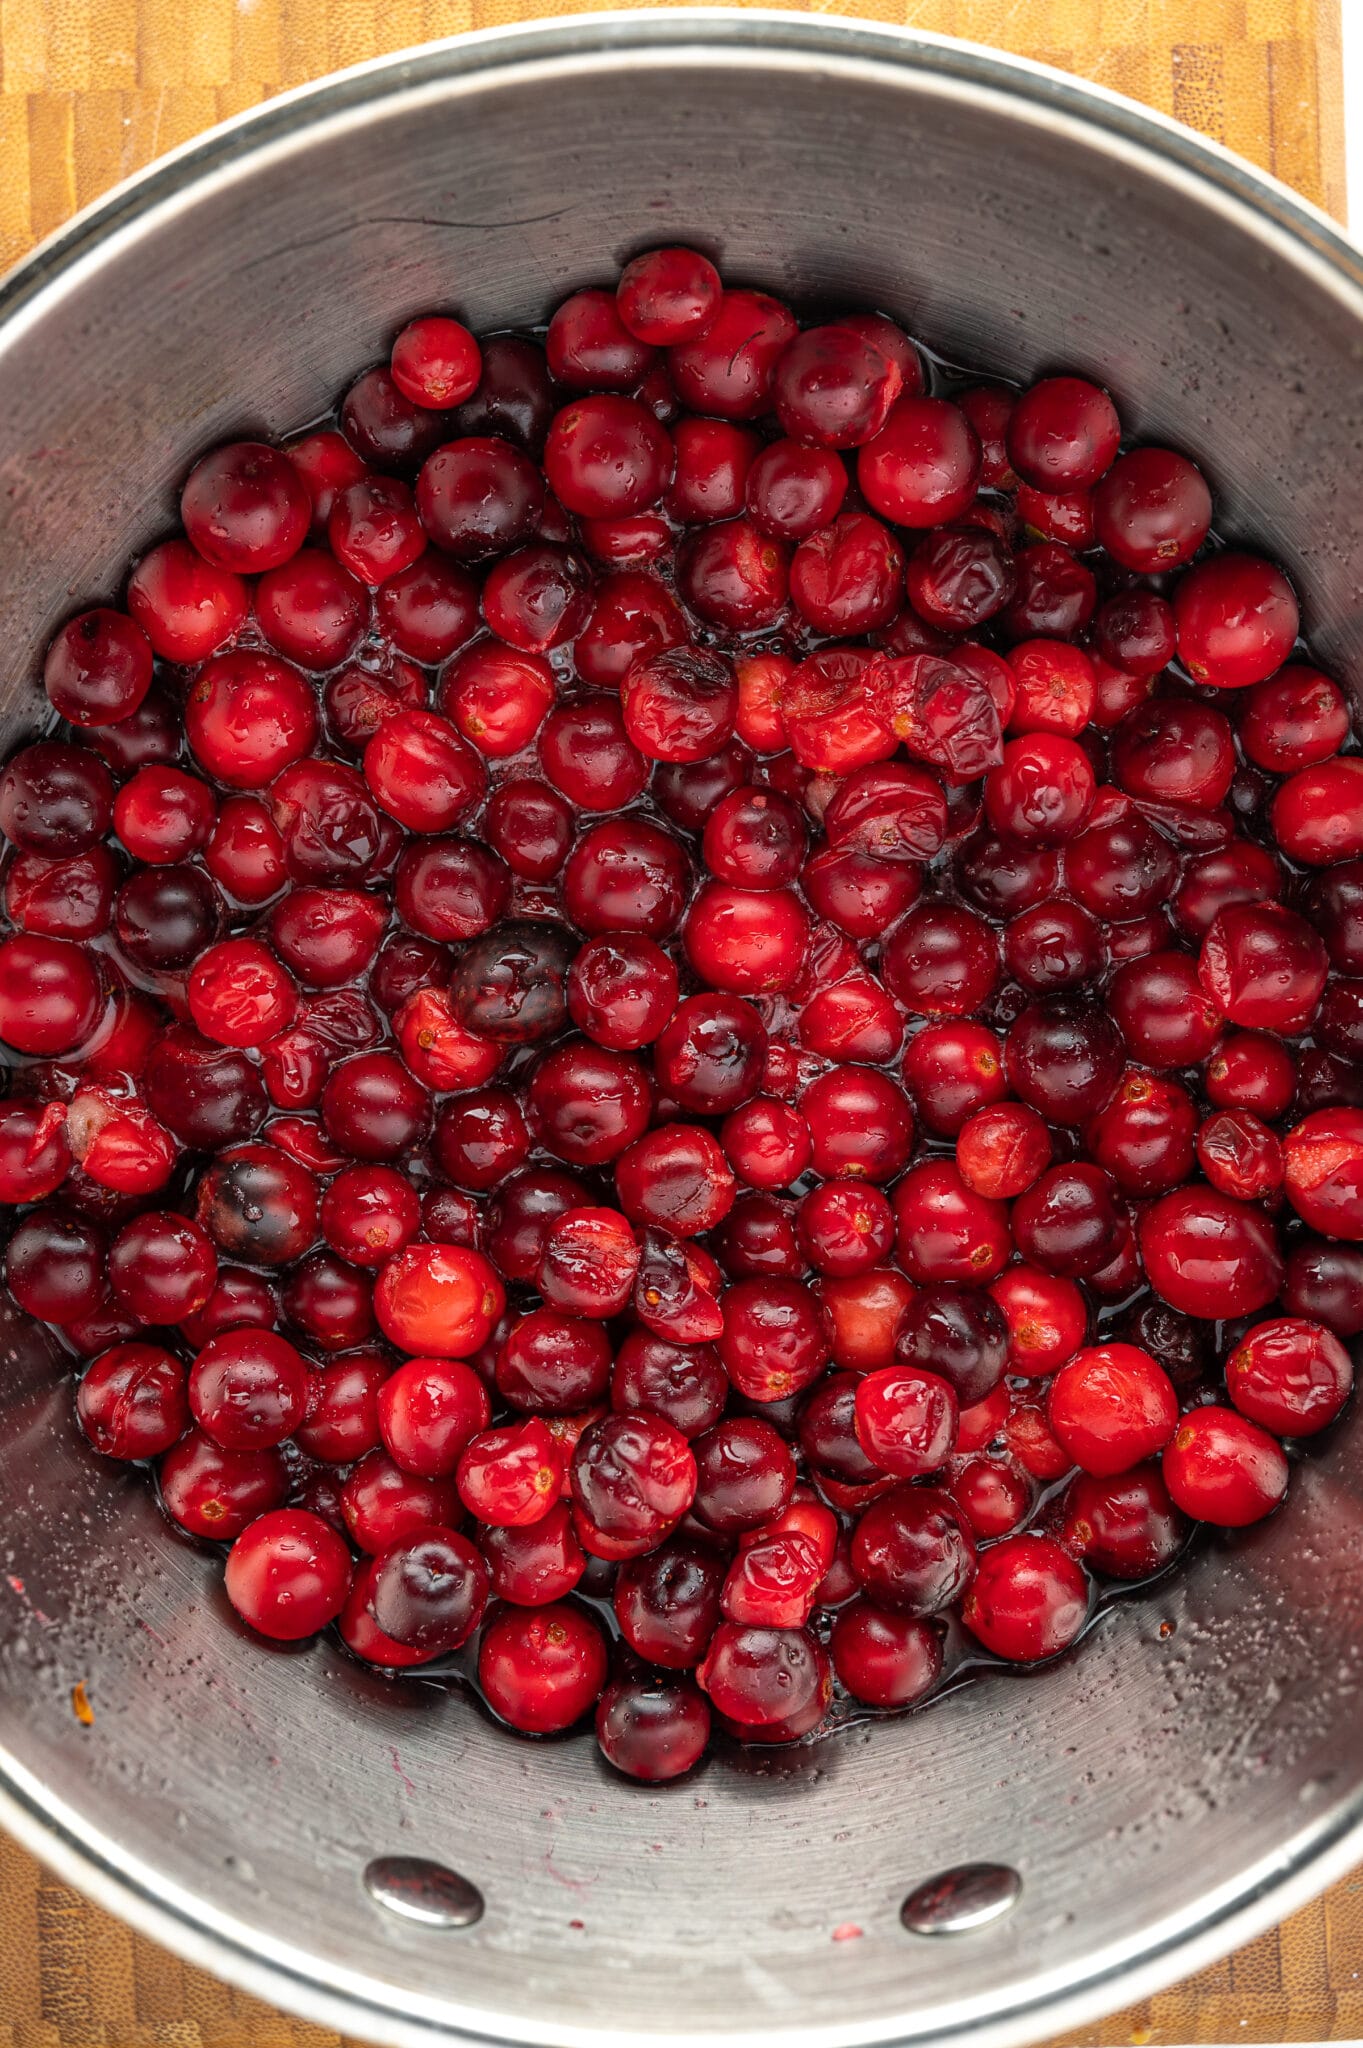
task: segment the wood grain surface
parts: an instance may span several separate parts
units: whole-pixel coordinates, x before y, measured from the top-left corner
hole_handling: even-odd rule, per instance
[[[532,0],[0,0],[0,266],[9,264],[119,179],[219,120],[335,68],[435,37],[566,11]],[[783,0],[805,12],[837,12],[964,37],[1045,61],[1142,100],[1239,151],[1342,218],[1344,205],[1344,150],[1339,9],[1363,0],[836,0]],[[333,2032],[276,2014],[171,1957],[51,1878],[18,1846],[0,1837],[0,2048],[347,2048]],[[1217,1967],[1066,2042],[1119,2045],[1363,2040],[1363,1872]]]

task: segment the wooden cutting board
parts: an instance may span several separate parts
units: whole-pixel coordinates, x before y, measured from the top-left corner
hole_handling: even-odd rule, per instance
[[[123,176],[210,125],[329,70],[431,38],[566,11],[534,0],[0,0],[0,266],[7,265]],[[837,0],[837,12],[960,36],[1050,63],[1145,101],[1234,148],[1341,217],[1344,210],[1344,139],[1339,10],[1363,0]],[[47,1876],[18,1846],[0,1838],[0,2048],[345,2048],[335,2033],[278,2015],[174,1959]],[[1150,2044],[1318,2041],[1363,2038],[1363,1871],[1225,1963],[1067,2043]],[[784,0],[785,4],[824,13],[823,0]]]

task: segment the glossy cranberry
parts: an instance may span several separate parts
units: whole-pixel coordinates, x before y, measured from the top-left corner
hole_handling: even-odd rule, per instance
[[[537,1734],[554,1733],[571,1726],[591,1708],[602,1691],[607,1673],[607,1649],[597,1625],[576,1607],[555,1603],[526,1611],[511,1606],[498,1613],[483,1632],[478,1655],[478,1681],[491,1709],[514,1728]]]
[[[381,1439],[390,1457],[404,1471],[425,1479],[441,1478],[453,1472],[469,1442],[488,1425],[490,1410],[487,1390],[472,1368],[458,1359],[415,1358],[406,1361],[382,1383],[377,1393],[376,1412]]]
[[[999,1384],[1008,1363],[1008,1325],[1001,1311],[985,1292],[956,1285],[936,1285],[923,1288],[910,1299],[899,1323],[894,1347],[897,1364],[921,1374],[934,1374],[947,1381],[963,1410],[981,1401]]]
[[[1120,966],[1108,988],[1108,1006],[1134,1058],[1155,1068],[1191,1066],[1205,1059],[1214,1047],[1223,1027],[1220,1013],[1207,998],[1200,983],[1194,961],[1186,953],[1160,951]]]
[[[69,1052],[91,1037],[103,1008],[103,994],[89,955],[67,940],[20,934],[0,942],[0,1039],[20,1053],[48,1056]]]
[[[1197,681],[1224,688],[1239,688],[1262,681],[1285,661],[1297,636],[1299,620],[1296,597],[1282,571],[1258,557],[1229,550],[1212,555],[1185,573],[1174,590],[1179,657]]]
[[[480,1253],[463,1245],[411,1244],[382,1267],[374,1294],[374,1308],[380,1325],[390,1341],[409,1354],[459,1358],[470,1356],[486,1342],[504,1307],[504,1292],[494,1270]]]
[[[255,1519],[281,1505],[288,1486],[287,1466],[278,1450],[232,1451],[222,1448],[192,1429],[161,1458],[158,1475],[162,1502],[170,1517],[191,1535],[225,1542],[236,1538]]]
[[[971,632],[997,614],[1011,599],[1016,584],[1011,553],[997,536],[982,528],[945,526],[919,544],[908,560],[906,584],[908,597],[918,616],[946,633]]]
[[[1122,1038],[1118,1027],[1098,1004],[1071,997],[1058,997],[1029,1005],[1010,1026],[1004,1050],[1008,1082],[1024,1102],[1054,1123],[1080,1126],[1104,1107],[1116,1087],[1122,1069]]]
[[[571,1513],[567,1502],[560,1502],[536,1523],[524,1527],[490,1526],[481,1531],[479,1542],[486,1561],[492,1593],[521,1607],[539,1607],[561,1599],[576,1587],[586,1568],[586,1558],[573,1531]]]
[[[996,984],[999,963],[997,939],[980,918],[965,909],[936,901],[909,912],[888,934],[882,952],[881,973],[889,990],[906,1009],[939,1016],[966,1015],[983,1006]]]
[[[71,1164],[71,1154],[65,1131],[65,1106],[59,1103],[45,1105],[12,1101],[0,1104],[0,1200],[15,1205],[41,1201],[54,1192],[66,1176]]]
[[[762,441],[751,429],[723,420],[683,417],[671,429],[676,464],[664,502],[664,510],[675,523],[708,525],[735,519],[744,512],[747,480]]]
[[[571,1413],[602,1399],[611,1384],[612,1348],[600,1323],[541,1307],[518,1319],[497,1351],[496,1390],[512,1405],[524,1411],[558,1415]]]
[[[1219,1318],[1251,1314],[1275,1299],[1282,1276],[1282,1260],[1274,1227],[1261,1210],[1206,1187],[1187,1187],[1159,1197],[1140,1217],[1140,1251],[1150,1283],[1170,1305],[1195,1316]]]
[[[943,1654],[940,1635],[926,1622],[885,1608],[859,1598],[839,1610],[829,1645],[836,1677],[853,1697],[876,1708],[900,1708],[914,1703],[932,1691],[942,1673]]]
[[[488,1568],[479,1552],[468,1539],[449,1528],[430,1527],[382,1552],[366,1577],[368,1609],[380,1634],[427,1659],[458,1649],[472,1635],[483,1615],[489,1588]]]
[[[243,651],[218,656],[203,667],[187,695],[184,715],[186,736],[197,760],[216,781],[241,789],[263,788],[286,768],[310,752],[317,740],[317,719],[312,689],[302,673],[271,655]]]
[[[0,830],[20,849],[50,857],[63,857],[87,852],[109,830],[115,793],[112,778],[102,761],[86,747],[55,740],[41,740],[13,754],[0,777]]]
[[[1081,1472],[1067,1490],[1060,1542],[1071,1554],[1102,1574],[1122,1580],[1143,1580],[1163,1570],[1176,1559],[1189,1537],[1189,1523],[1173,1502],[1157,1464],[1140,1466],[1114,1478],[1100,1479]]]
[[[883,1262],[895,1242],[894,1218],[888,1201],[880,1191],[858,1180],[826,1181],[802,1196],[795,1214],[796,1237],[803,1254],[822,1275],[843,1276],[865,1272]]]
[[[1092,625],[1093,643],[1101,660],[1126,676],[1134,701],[1139,702],[1148,679],[1155,677],[1174,658],[1176,639],[1173,611],[1167,600],[1140,586],[1114,595],[1099,606]],[[1116,719],[1107,715],[1109,707],[1105,701],[1097,723],[1112,724]],[[1095,712],[1100,708],[1098,678],[1095,672]]]
[[[99,1305],[104,1293],[102,1236],[92,1223],[56,1208],[38,1208],[20,1220],[7,1246],[5,1276],[11,1294],[26,1314],[60,1326],[87,1316]]]
[[[506,908],[511,894],[511,873],[496,856],[470,841],[450,837],[411,842],[398,860],[394,892],[395,907],[406,923],[423,936],[444,943],[468,940],[489,929]]]
[[[1306,1029],[1323,993],[1329,963],[1324,941],[1304,919],[1276,903],[1239,904],[1219,912],[1204,940],[1198,966],[1199,979],[1209,998],[1235,1024],[1291,1036]]]
[[[1101,544],[1122,566],[1141,574],[1154,574],[1181,566],[1195,554],[1208,533],[1212,512],[1212,497],[1199,468],[1185,457],[1165,448],[1139,448],[1118,459],[1096,487],[1094,503],[1096,530]]]
[[[858,484],[871,507],[894,524],[914,528],[947,525],[960,516],[974,498],[981,462],[980,442],[964,413],[948,400],[909,396],[895,402],[882,429],[862,448],[857,461]]]
[[[652,1549],[689,1507],[696,1488],[696,1463],[685,1437],[671,1423],[652,1415],[615,1413],[592,1424],[579,1439],[572,1460],[570,1479],[580,1539],[588,1550],[617,1558]]]
[[[667,365],[682,405],[698,413],[736,420],[756,418],[770,409],[775,368],[783,351],[796,336],[796,323],[786,307],[760,292],[723,290],[707,328],[668,348]]]
[[[94,1359],[83,1375],[77,1392],[76,1409],[82,1430],[95,1449],[105,1456],[125,1460],[155,1457],[168,1450],[190,1425],[185,1372],[179,1360],[159,1346],[137,1342],[119,1344]]]
[[[271,1268],[292,1263],[316,1241],[319,1221],[318,1187],[311,1172],[272,1144],[246,1144],[220,1154],[199,1181],[197,1214],[200,1222],[222,1252]]]
[[[804,1733],[822,1718],[831,1696],[831,1672],[823,1646],[805,1629],[752,1627],[725,1621],[719,1625],[696,1676],[715,1709],[745,1732],[784,1731],[789,1723],[797,1722]]]
[[[799,612],[820,633],[846,635],[869,633],[889,623],[898,609],[903,578],[903,552],[886,526],[862,513],[848,511],[800,542],[790,568],[790,593]]]
[[[544,503],[544,488],[537,468],[521,450],[496,435],[457,438],[436,449],[424,461],[416,485],[416,506],[423,528],[437,546],[460,561],[475,561],[503,553],[531,538]]]
[[[1320,1323],[1297,1317],[1284,1317],[1256,1324],[1229,1355],[1225,1365],[1227,1390],[1238,1412],[1277,1435],[1294,1437],[1314,1434],[1337,1418],[1353,1389],[1353,1363],[1348,1351],[1336,1335]]]
[[[631,335],[649,346],[670,347],[703,335],[712,323],[719,306],[722,288],[718,271],[702,254],[684,247],[666,247],[635,257],[623,268],[616,290],[616,307],[620,320]]]
[[[18,853],[4,876],[4,910],[17,929],[36,935],[79,942],[97,937],[110,927],[118,869],[107,846],[96,845],[80,855],[55,859],[32,853]]]
[[[608,1761],[625,1775],[649,1783],[672,1781],[692,1769],[705,1752],[711,1725],[710,1708],[696,1688],[637,1680],[617,1680],[603,1691],[596,1711],[597,1742]]]
[[[64,626],[49,645],[44,666],[44,684],[50,702],[59,715],[78,727],[99,727],[114,723],[136,712],[152,681],[152,648],[142,627],[124,614],[105,607],[81,613]]]
[[[741,1280],[724,1295],[724,1328],[717,1347],[732,1384],[750,1400],[779,1401],[813,1383],[830,1356],[827,1327],[818,1300],[807,1287],[793,1279],[776,1276]]]
[[[1033,1661],[1054,1656],[1069,1646],[1082,1630],[1088,1614],[1088,1583],[1082,1568],[1052,1538],[1023,1533],[1007,1537],[983,1553],[978,1571],[962,1607],[962,1619],[987,1650],[1010,1661]]]
[[[548,1224],[535,1278],[546,1301],[570,1314],[604,1318],[619,1314],[632,1294],[641,1251],[627,1220],[616,1210],[583,1206],[570,1208]]]
[[[1011,1248],[1006,1211],[1002,1204],[985,1199],[968,1189],[952,1161],[924,1160],[911,1167],[894,1191],[899,1263],[918,1285],[941,1281],[979,1286],[991,1281],[1007,1262]]]
[[[1029,845],[1054,846],[1074,838],[1082,827],[1094,800],[1094,775],[1086,754],[1076,741],[1063,735],[1040,733],[1008,741],[1000,765],[990,768],[985,781],[985,810],[993,829]]]
[[[1217,1405],[1193,1409],[1183,1417],[1163,1459],[1163,1476],[1174,1504],[1190,1517],[1222,1527],[1242,1527],[1261,1519],[1277,1507],[1286,1492],[1290,1474],[1288,1462],[1277,1440],[1253,1421],[1235,1411]]]
[[[1014,471],[1028,483],[1041,490],[1061,491],[1085,489],[1095,485],[1112,464],[1120,441],[1120,425],[1114,405],[1104,390],[1082,379],[1068,376],[1047,378],[1023,392],[1012,409],[1007,428],[1007,452]]]
[[[119,1301],[149,1324],[175,1324],[204,1305],[212,1291],[218,1265],[213,1245],[204,1231],[186,1218],[169,1212],[146,1212],[124,1225],[110,1246],[107,1263],[108,1281]]]
[[[1308,866],[1326,866],[1363,855],[1363,835],[1359,807],[1363,786],[1363,759],[1347,755],[1300,770],[1280,788],[1271,806],[1271,821],[1275,839],[1289,857]],[[3,791],[0,785],[0,809],[3,805]]]
[[[310,1374],[307,1414],[294,1433],[297,1444],[308,1456],[336,1464],[349,1464],[377,1448],[381,1440],[378,1413],[378,1393],[391,1372],[388,1358],[375,1351],[359,1351],[326,1362]]]
[[[803,541],[838,518],[847,490],[847,472],[841,459],[829,450],[800,444],[792,439],[770,443],[757,454],[747,471],[745,500],[748,516],[760,534],[775,539]]]
[[[1297,1124],[1283,1141],[1288,1196],[1296,1212],[1312,1228],[1325,1234],[1353,1241],[1363,1239],[1363,1111],[1350,1107],[1314,1111]]]
[[[859,1584],[876,1605],[918,1620],[940,1612],[957,1600],[970,1583],[976,1568],[976,1550],[969,1530],[950,1498],[935,1490],[901,1485],[870,1504],[859,1520],[852,1536],[851,1562]]]
[[[404,569],[386,579],[374,595],[377,624],[399,652],[415,662],[432,665],[445,660],[472,637],[478,625],[478,589],[471,575],[429,549]]]
[[[461,405],[477,389],[483,364],[477,340],[461,322],[446,317],[426,316],[410,322],[398,335],[391,351],[391,376],[400,393],[414,404],[436,410]]]
[[[356,1464],[343,1483],[341,1498],[345,1524],[357,1548],[375,1556],[433,1526],[453,1526],[460,1518],[459,1498],[452,1478],[424,1479],[403,1472],[382,1449],[373,1449]]]
[[[291,1435],[308,1410],[308,1374],[303,1360],[291,1343],[267,1330],[243,1329],[217,1335],[199,1351],[188,1380],[189,1407],[199,1428],[221,1447],[231,1450],[260,1450],[279,1443]]]
[[[263,443],[239,442],[226,445],[201,460],[191,472],[181,495],[181,515],[188,537],[202,557],[214,566],[244,574],[272,569],[296,554],[306,538],[311,518],[311,502],[297,470],[287,456]]]
[[[1011,1199],[1025,1191],[1052,1159],[1052,1145],[1043,1117],[1023,1104],[1003,1103],[976,1111],[961,1128],[956,1147],[956,1165],[968,1188],[992,1199]]]
[[[485,773],[478,756],[449,722],[423,710],[400,711],[384,722],[365,749],[363,769],[366,784],[381,807],[412,832],[442,833],[461,820],[481,798],[485,784]]]
[[[1126,1242],[1130,1227],[1112,1179],[1101,1168],[1081,1162],[1048,1168],[1014,1204],[1011,1219],[1012,1234],[1022,1257],[1051,1274],[1069,1278],[1087,1278],[1102,1270]]]
[[[157,656],[185,664],[203,660],[230,642],[244,622],[250,606],[246,586],[234,572],[210,564],[186,541],[170,540],[149,551],[136,566],[128,583],[128,609]],[[119,717],[136,717],[136,707]],[[151,701],[144,691],[143,704]]]
[[[542,346],[522,336],[505,334],[481,340],[482,375],[476,393],[458,411],[455,424],[462,434],[505,436],[534,453],[541,448],[557,404]]]
[[[1109,1101],[1089,1125],[1085,1135],[1087,1149],[1095,1162],[1111,1175],[1123,1193],[1141,1196],[1161,1194],[1189,1177],[1193,1168],[1197,1115],[1189,1095],[1176,1081],[1132,1067],[1125,1073]]]
[[[558,500],[571,512],[591,518],[616,517],[642,511],[658,501],[672,473],[673,453],[670,437],[648,409],[634,398],[606,393],[576,399],[556,415],[544,451],[545,475]]]
[[[952,1451],[959,1418],[959,1406],[953,1387],[937,1373],[898,1364],[869,1374],[859,1383],[855,1398],[855,1425],[858,1439],[874,1465],[899,1477],[916,1478],[938,1470]]]
[[[1131,1344],[1110,1343],[1077,1352],[1062,1368],[1052,1384],[1048,1400],[1048,1420],[1059,1442],[1084,1471],[1103,1478],[1122,1473],[1158,1453],[1172,1436],[1178,1420],[1178,1399],[1171,1380],[1149,1353]]]
[[[737,1415],[726,1418],[696,1438],[693,1447],[697,1470],[697,1485],[692,1512],[707,1527],[725,1536],[757,1528],[785,1512],[795,1483],[795,1462],[791,1450],[771,1424],[757,1417]]]

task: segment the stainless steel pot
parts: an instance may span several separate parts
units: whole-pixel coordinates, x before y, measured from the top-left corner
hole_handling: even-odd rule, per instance
[[[503,1735],[456,1695],[363,1674],[326,1647],[276,1652],[234,1626],[211,1563],[170,1535],[141,1481],[101,1466],[75,1438],[65,1377],[33,1329],[7,1329],[0,1397],[0,1819],[71,1880],[187,1957],[341,2031],[389,2042],[846,2044],[955,2037],[1000,2044],[1055,2030],[1152,1990],[1249,1936],[1363,1855],[1363,1494],[1357,1420],[1301,1472],[1286,1512],[1243,1538],[1210,1544],[1181,1577],[1115,1609],[1078,1655],[1036,1677],[986,1681],[909,1720],[849,1731],[810,1750],[714,1765],[661,1796],[611,1777],[585,1737],[537,1748]],[[1297,575],[1316,648],[1346,676],[1363,668],[1363,263],[1326,220],[1228,156],[1129,104],[987,52],[834,19],[703,12],[600,16],[472,37],[379,63],[283,99],[181,151],[83,216],[18,272],[0,294],[0,434],[6,512],[0,602],[8,660],[1,739],[36,716],[35,654],[71,602],[115,587],[121,563],[171,518],[175,482],[198,449],[240,430],[280,431],[319,413],[408,314],[452,300],[479,327],[528,322],[639,247],[683,237],[714,249],[731,275],[816,303],[885,306],[947,353],[1015,375],[1059,365],[1096,373],[1121,393],[1128,427],[1194,449],[1212,471],[1230,533],[1263,538]],[[982,1859],[1021,1874],[1013,1909],[951,1940],[926,1940],[900,1923],[905,1894],[944,1868]],[[395,1888],[417,1920],[386,1909],[374,1858],[436,1858],[477,1889]],[[78,1680],[95,1710],[88,1729],[71,1712]]]

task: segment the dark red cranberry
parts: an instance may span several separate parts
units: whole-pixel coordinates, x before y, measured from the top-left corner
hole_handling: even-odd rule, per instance
[[[161,1458],[158,1474],[162,1503],[172,1519],[190,1534],[218,1541],[234,1540],[253,1520],[281,1505],[288,1487],[288,1469],[279,1450],[233,1451],[223,1449],[192,1429]]]
[[[1012,1024],[1006,1037],[1005,1058],[1008,1081],[1019,1097],[1051,1122],[1079,1126],[1095,1115],[1111,1097],[1121,1073],[1123,1061],[1122,1033],[1099,1004],[1074,997],[1056,997],[1029,1005]]]
[[[206,1232],[183,1216],[164,1211],[144,1213],[124,1225],[108,1250],[107,1271],[109,1284],[120,1301],[145,1322],[155,1325],[177,1323],[204,1306],[212,1292],[217,1270],[215,1250]]]
[[[1079,1162],[1047,1168],[1014,1205],[1011,1220],[1013,1236],[1021,1255],[1047,1273],[1069,1278],[1085,1278],[1101,1270],[1123,1247],[1130,1227],[1111,1177],[1096,1166]]]
[[[0,776],[0,830],[20,849],[50,857],[64,857],[86,852],[107,832],[112,818],[114,795],[113,780],[103,762],[88,748],[55,740],[42,740],[14,753]]]
[[[975,1544],[959,1512],[944,1493],[901,1484],[866,1508],[853,1533],[851,1559],[859,1583],[876,1604],[916,1619],[944,1611],[969,1585],[976,1567]]]
[[[544,503],[544,489],[537,468],[519,448],[496,436],[474,436],[450,441],[426,457],[417,480],[416,507],[425,530],[440,548],[460,561],[474,561],[506,552],[530,538]]]
[[[217,567],[248,575],[272,569],[295,555],[306,539],[311,519],[311,503],[299,473],[285,454],[263,443],[239,442],[226,445],[201,459],[189,475],[180,498],[181,517],[190,541],[205,560]]]
[[[1049,1537],[1021,1533],[1007,1537],[984,1552],[977,1575],[962,1607],[962,1619],[987,1650],[1010,1661],[1032,1661],[1057,1655],[1075,1640],[1087,1620],[1089,1605],[1088,1583],[1082,1567]]]
[[[1038,489],[1062,491],[1091,488],[1111,466],[1120,442],[1120,423],[1111,399],[1100,387],[1074,376],[1045,378],[1022,393],[1013,407],[1007,427],[1007,449],[1012,466],[1019,476]]]

